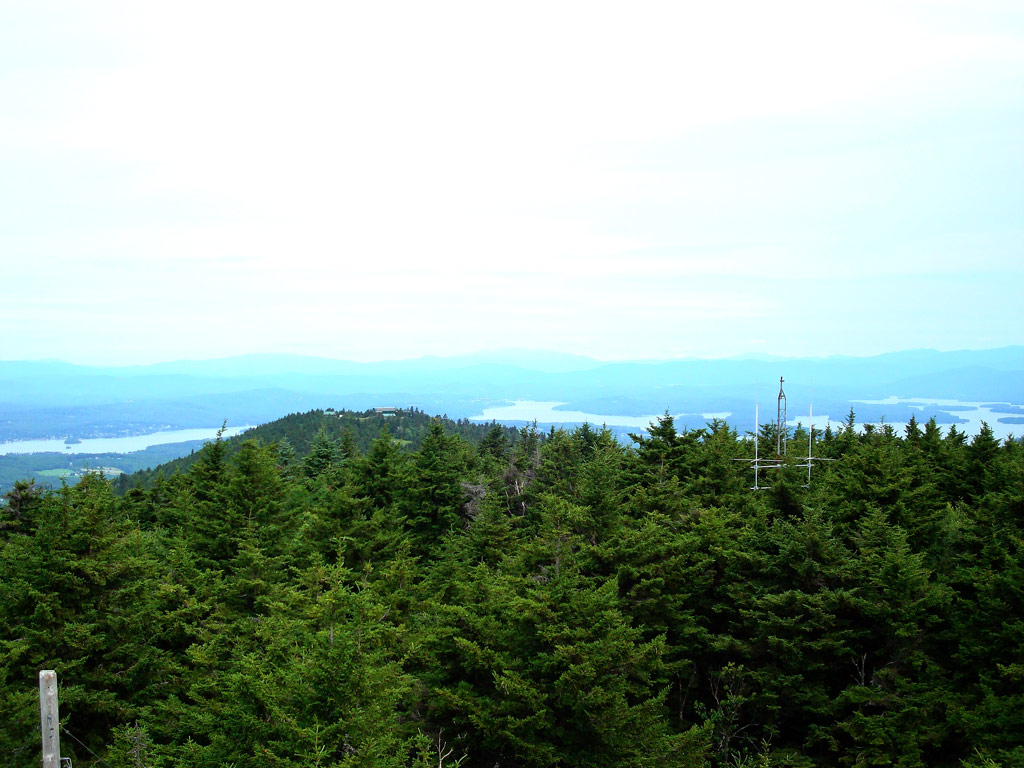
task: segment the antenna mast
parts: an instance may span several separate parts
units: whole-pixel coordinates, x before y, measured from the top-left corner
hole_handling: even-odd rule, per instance
[[[778,398],[777,421],[777,441],[776,454],[781,457],[785,455],[786,446],[786,442],[784,438],[787,418],[787,405],[786,396],[783,389],[784,378],[780,376],[780,388]]]
[[[816,456],[813,455],[813,435],[814,431],[813,412],[813,404],[811,404],[809,414],[808,452],[806,464],[798,464],[797,467],[806,467],[808,471],[807,476],[807,484],[802,487],[809,487],[811,482],[811,477],[812,465],[814,461],[834,461],[835,459]]]
[[[754,485],[750,487],[753,490],[760,490],[769,488],[771,486],[759,485],[759,473],[762,468],[776,468],[782,465],[781,459],[761,459],[759,456],[759,444],[758,440],[759,424],[759,406],[755,402],[755,422],[753,434],[754,440],[754,453],[755,455],[753,459],[732,459],[735,461],[744,461],[750,463],[754,472]]]

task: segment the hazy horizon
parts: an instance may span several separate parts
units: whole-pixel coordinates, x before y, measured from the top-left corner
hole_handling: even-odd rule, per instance
[[[602,364],[704,361],[713,362],[736,360],[775,362],[845,359],[859,360],[900,353],[927,353],[988,352],[1023,346],[1019,344],[1006,344],[1001,346],[949,348],[923,347],[907,349],[886,349],[875,353],[861,354],[847,354],[840,352],[830,354],[790,356],[761,352],[753,352],[728,355],[698,355],[671,357],[629,357],[607,358],[541,348],[518,347],[483,349],[457,354],[422,354],[403,357],[356,358],[334,357],[312,353],[284,352],[242,352],[237,354],[143,360],[134,362],[120,362],[100,363],[93,361],[47,356],[0,359],[0,363],[55,363],[104,368],[125,368],[238,360],[283,357],[361,364],[390,363],[402,363],[433,359],[444,360],[467,358],[491,358],[514,361],[517,356],[537,355],[547,358],[575,358]]]

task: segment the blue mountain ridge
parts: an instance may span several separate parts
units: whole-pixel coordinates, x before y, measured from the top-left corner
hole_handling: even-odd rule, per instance
[[[139,366],[81,366],[58,361],[0,361],[0,441],[55,436],[101,436],[105,429],[115,435],[128,420],[134,429],[146,429],[146,424],[184,428],[217,425],[226,419],[233,424],[259,423],[299,410],[322,407],[365,408],[380,405],[412,405],[456,418],[476,417],[488,406],[518,401],[564,402],[559,408],[616,417],[657,414],[731,412],[743,421],[752,420],[753,405],[759,402],[763,413],[773,409],[781,375],[784,379],[792,413],[804,412],[812,401],[816,412],[842,418],[852,405],[867,420],[881,416],[896,422],[912,413],[904,406],[870,406],[855,402],[895,396],[1019,404],[1024,398],[1024,345],[983,350],[912,350],[865,357],[843,356],[767,359],[762,355],[716,359],[602,361],[582,356],[518,349],[458,356],[360,362],[296,355],[257,354],[209,360],[175,361]],[[951,412],[939,412],[941,419],[957,420]]]

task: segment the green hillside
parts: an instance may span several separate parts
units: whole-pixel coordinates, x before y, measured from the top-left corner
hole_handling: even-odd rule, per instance
[[[241,435],[223,440],[226,455],[234,455],[245,440],[256,440],[266,445],[288,444],[298,460],[307,456],[319,433],[350,451],[366,452],[385,428],[399,446],[406,450],[417,450],[435,418],[415,408],[396,409],[383,413],[373,409],[357,411],[322,409],[292,414],[246,431]],[[121,492],[133,487],[151,487],[157,476],[166,476],[188,470],[199,457],[195,450],[190,455],[164,462],[158,466],[117,477],[115,487]],[[446,434],[459,436],[471,445],[476,445],[497,429],[511,444],[519,434],[516,429],[499,425],[475,423],[464,419],[454,420],[443,417],[436,417]]]

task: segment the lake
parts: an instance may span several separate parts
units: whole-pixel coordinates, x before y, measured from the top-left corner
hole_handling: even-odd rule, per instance
[[[0,455],[48,452],[55,452],[67,454],[128,453],[143,450],[151,446],[200,440],[207,441],[215,439],[220,427],[164,431],[143,435],[125,437],[84,439],[77,443],[67,444],[61,439],[26,440],[0,443]],[[224,430],[224,437],[231,437],[247,430],[252,426],[230,427]]]
[[[603,425],[629,427],[645,430],[664,414],[653,414],[649,416],[622,416],[607,414],[596,414],[579,411],[555,410],[556,406],[564,405],[564,402],[552,401],[514,401],[511,405],[507,405],[485,408],[479,416],[469,417],[473,421],[491,422],[520,421],[546,423],[589,423],[596,426]],[[726,418],[731,413],[694,413],[692,414],[675,414],[676,418],[689,415],[694,416],[699,415],[708,422],[713,418]]]
[[[471,421],[526,422],[569,424],[588,422],[598,426],[603,424],[647,430],[663,414],[653,414],[649,416],[623,416],[554,409],[564,403],[556,401],[530,401],[522,400],[506,405],[485,408],[480,415],[471,417]],[[944,399],[891,397],[884,400],[856,400],[852,404],[903,405],[922,410],[927,406],[948,406],[957,418],[964,419],[966,423],[956,424],[957,430],[972,435],[979,433],[983,420],[991,427],[996,438],[1003,439],[1011,435],[1024,435],[1024,425],[997,421],[1013,414],[994,412],[993,408],[1011,403],[978,402]],[[753,403],[749,416],[745,418],[729,412],[711,413],[685,413],[673,414],[678,422],[687,416],[700,416],[705,422],[715,418],[728,420],[731,426],[740,426],[742,430],[749,429],[753,422]],[[836,418],[827,413],[814,413],[814,425],[816,433],[830,423],[835,430],[846,419],[846,413]],[[798,422],[806,426],[809,422],[808,413],[794,416],[794,410],[791,406],[787,423],[794,428]],[[766,419],[765,408],[761,408],[761,422],[765,424],[774,421],[774,406]],[[902,436],[905,423],[887,420]],[[856,427],[863,430],[864,423],[857,422]],[[943,432],[948,431],[948,426],[942,425]],[[921,420],[922,427],[927,418]]]
[[[1005,423],[997,421],[1012,415],[993,411],[993,406],[1014,405],[1009,403],[995,403],[991,401],[976,402],[947,399],[890,397],[884,400],[861,400],[856,402],[879,405],[902,404],[922,411],[925,406],[947,406],[952,408],[951,413],[960,419],[964,419],[967,423],[956,424],[957,430],[974,436],[980,432],[982,421],[986,422],[997,439],[1004,439],[1012,435],[1019,436],[1024,433],[1024,428],[1019,424]],[[901,433],[906,424],[895,422],[891,425]],[[919,420],[922,427],[927,419]],[[814,422],[818,422],[817,415]]]

